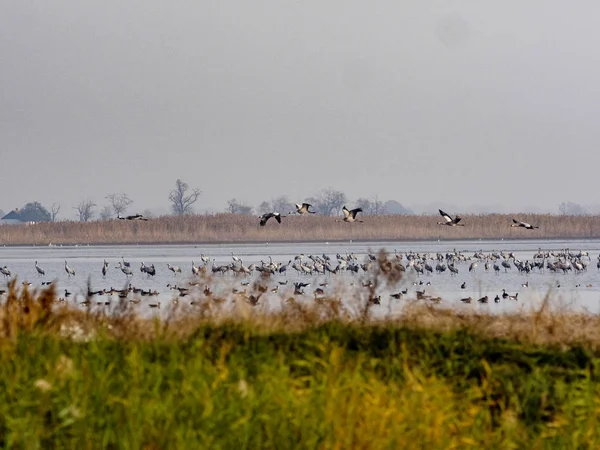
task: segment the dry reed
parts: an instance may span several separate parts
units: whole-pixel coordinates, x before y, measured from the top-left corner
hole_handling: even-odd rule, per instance
[[[392,215],[363,217],[364,223],[352,223],[336,222],[334,217],[312,216],[295,216],[285,217],[281,225],[271,221],[264,227],[259,227],[257,217],[231,214],[176,217],[166,216],[145,222],[112,220],[83,223],[69,221],[28,225],[0,225],[0,243],[7,245],[92,244],[150,244],[154,243],[173,244],[245,242],[296,242],[361,240],[365,241],[494,239],[533,239],[600,238],[600,216],[565,216],[530,214],[520,214],[517,218],[540,226],[536,231],[510,227],[513,215],[468,215],[463,218],[464,227],[452,227],[437,225],[440,216],[406,216]]]

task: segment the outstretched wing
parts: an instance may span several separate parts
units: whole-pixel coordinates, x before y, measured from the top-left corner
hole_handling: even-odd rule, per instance
[[[457,216],[456,216],[453,221],[456,224],[460,222],[461,221],[461,217]]]
[[[281,215],[279,214],[275,214],[274,216],[278,223],[281,223]]]
[[[270,217],[270,215],[266,214],[262,216],[261,215],[260,226],[265,226],[265,225]]]
[[[513,223],[520,225],[521,223],[522,222],[515,220],[517,219],[512,218],[514,219],[512,219]]]
[[[443,217],[446,222],[452,222],[452,218],[446,213],[440,209],[439,208],[439,212],[442,217]]]
[[[350,213],[350,211],[345,207],[347,206],[343,206],[342,210],[344,214],[345,219],[346,218],[349,217]]]

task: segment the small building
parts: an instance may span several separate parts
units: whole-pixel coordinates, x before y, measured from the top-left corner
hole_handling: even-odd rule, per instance
[[[10,212],[1,218],[0,219],[0,225],[16,225],[25,224],[26,222],[21,219],[19,215],[19,211],[20,210],[16,209]]]

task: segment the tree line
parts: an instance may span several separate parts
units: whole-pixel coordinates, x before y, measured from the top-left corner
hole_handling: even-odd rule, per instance
[[[72,206],[79,221],[86,222],[93,220],[108,220],[125,215],[131,208],[134,202],[127,193],[120,192],[108,194],[104,199],[106,203],[100,206],[93,200],[85,198]],[[263,214],[274,211],[286,214],[296,211],[295,204],[287,195],[282,195],[269,200],[264,200],[255,208],[233,198],[228,201],[224,212],[236,214]],[[172,214],[178,216],[187,215],[196,213],[194,207],[203,192],[199,189],[191,187],[181,179],[177,179],[174,187],[169,193],[168,198]],[[324,188],[311,197],[298,200],[298,204],[302,202],[310,203],[318,214],[329,216],[339,215],[341,208],[349,203],[347,196],[341,191],[331,188]],[[12,217],[25,222],[53,222],[57,220],[61,209],[61,204],[55,203],[48,209],[39,202],[35,201],[26,204],[22,208],[15,210]],[[401,214],[412,214],[412,211],[393,200],[383,201],[376,196],[372,198],[361,197],[352,203],[353,208],[362,208],[364,215]],[[146,210],[143,215],[147,217],[152,217],[150,211]]]

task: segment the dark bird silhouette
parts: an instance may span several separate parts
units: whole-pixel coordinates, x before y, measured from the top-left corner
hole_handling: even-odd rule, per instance
[[[279,224],[280,222],[281,224],[281,214],[276,212],[272,212],[270,213],[266,213],[259,217],[260,219],[260,226],[265,226],[267,222],[270,218],[275,218]]]

